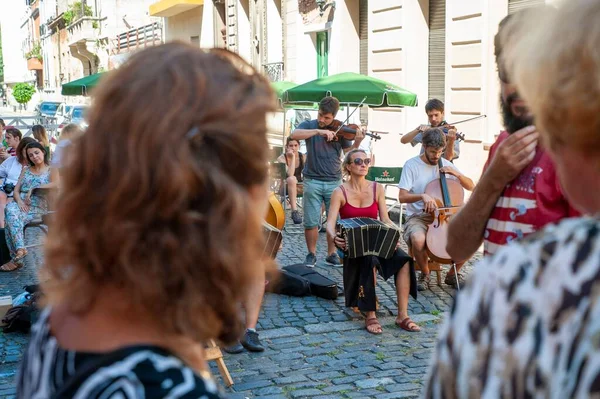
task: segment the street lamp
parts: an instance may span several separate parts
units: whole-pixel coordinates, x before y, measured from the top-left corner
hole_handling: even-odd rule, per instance
[[[333,9],[335,9],[335,1],[333,1],[329,3],[327,3],[327,0],[316,0],[316,3],[319,9],[319,15],[322,17],[326,9],[330,7]]]

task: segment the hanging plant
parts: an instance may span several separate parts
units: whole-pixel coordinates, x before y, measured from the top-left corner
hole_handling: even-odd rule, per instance
[[[85,16],[93,16],[93,11],[91,7],[85,4],[82,11],[82,3],[79,1],[73,3],[70,7],[70,9],[64,12],[63,17],[66,26],[71,25],[74,21],[79,19]]]
[[[41,46],[39,42],[36,42],[30,51],[25,54],[25,58],[28,59],[36,58],[40,61],[43,61],[43,58],[41,50]]]

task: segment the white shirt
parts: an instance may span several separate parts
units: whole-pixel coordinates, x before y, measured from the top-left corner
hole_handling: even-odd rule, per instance
[[[439,179],[439,169],[437,165],[431,165],[421,160],[419,155],[408,160],[403,167],[400,182],[398,188],[406,190],[412,194],[423,194],[428,183],[435,179]],[[423,212],[424,204],[422,200],[406,205],[406,217],[411,215]],[[446,159],[442,158],[442,163],[444,167],[450,167],[458,171],[454,165]],[[458,180],[456,177],[446,174],[447,178]]]
[[[71,140],[65,139],[59,141],[57,145],[53,154],[50,166],[54,168],[59,168],[63,167],[64,159],[64,154],[67,147],[71,144]]]
[[[0,166],[0,179],[2,179],[2,185],[8,183],[17,184],[22,169],[22,165],[18,162],[18,158],[15,156],[11,156],[4,161]]]

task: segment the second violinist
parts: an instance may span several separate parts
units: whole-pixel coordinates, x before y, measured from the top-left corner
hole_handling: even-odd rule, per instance
[[[335,131],[328,130],[334,120],[340,106],[338,100],[334,97],[325,97],[319,102],[318,119],[303,122],[292,132],[291,138],[295,140],[305,140],[307,155],[303,172],[304,180],[303,202],[305,237],[308,252],[305,262],[307,266],[313,267],[316,263],[316,248],[318,237],[318,229],[321,219],[321,207],[324,202],[326,210],[328,210],[332,193],[341,183],[341,158],[342,152],[346,152],[359,147],[364,137],[364,130],[360,127],[356,132],[353,141],[342,138],[337,139]],[[333,242],[328,236],[327,242],[328,246],[326,262],[335,265],[340,265],[341,263]]]
[[[422,144],[422,140],[423,132],[428,129],[434,127],[442,127],[447,124],[444,119],[444,104],[441,100],[435,99],[430,99],[425,106],[425,110],[429,121],[429,125],[421,125],[401,137],[401,143],[405,144],[410,143],[413,147],[418,144]],[[459,157],[460,153],[460,145],[457,139],[457,130],[452,125],[447,129],[443,129],[446,136],[447,145],[443,155],[446,160],[453,161]],[[423,154],[424,150],[422,146],[420,154]]]

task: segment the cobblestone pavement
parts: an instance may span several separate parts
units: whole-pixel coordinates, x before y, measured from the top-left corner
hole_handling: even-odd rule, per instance
[[[335,301],[310,296],[302,298],[266,294],[258,326],[259,336],[268,349],[262,353],[224,354],[226,364],[234,380],[234,387],[226,389],[232,399],[251,398],[273,399],[278,398],[317,398],[321,399],[346,398],[410,398],[419,396],[439,324],[452,301],[454,290],[444,285],[419,294],[417,300],[409,299],[409,314],[423,329],[418,333],[405,332],[393,325],[397,313],[394,284],[378,279],[377,291],[380,307],[378,313],[384,332],[379,337],[365,332],[363,318],[344,306],[343,294]],[[25,335],[16,333],[0,334],[0,399],[14,398],[14,377],[27,340]],[[31,248],[24,269],[11,273],[0,273],[0,295],[17,295],[23,292],[23,286],[37,281],[36,274],[42,259],[41,248]],[[276,258],[281,266],[303,263],[306,251],[302,226],[294,224],[287,218],[283,247]],[[325,264],[326,249],[325,234],[320,232],[319,237],[316,270],[333,279],[342,287],[342,268]],[[26,232],[27,243],[39,242],[41,235],[37,229],[31,229]],[[464,266],[467,273],[472,266],[473,260]],[[214,375],[219,376],[216,368],[211,364]]]
[[[421,333],[408,333],[394,325],[397,308],[395,288],[391,278],[387,283],[378,278],[377,291],[380,307],[378,313],[384,332],[377,337],[365,331],[363,318],[344,306],[343,294],[334,301],[311,296],[302,298],[267,294],[264,303],[258,326],[260,336],[267,349],[262,353],[225,354],[225,362],[234,380],[233,389],[229,389],[233,398],[317,398],[321,399],[348,398],[412,398],[420,395],[439,324],[453,299],[454,289],[443,284],[444,272],[441,287],[434,285],[430,291],[419,292],[417,301],[410,297],[409,310],[410,317],[421,326]],[[277,257],[280,266],[302,263],[307,256],[302,225],[295,225],[287,218],[283,246]],[[342,268],[330,266],[323,261],[326,255],[325,232],[319,234],[317,271],[333,279],[342,287]],[[479,252],[465,267],[464,271],[469,272],[474,262],[482,256]]]
[[[27,334],[18,333],[11,333],[5,334],[0,330],[0,399],[4,399],[13,398],[15,393],[14,380],[17,368],[28,340]],[[0,296],[11,295],[13,298],[25,291],[23,286],[37,283],[37,271],[43,260],[42,247],[38,246],[28,249],[29,253],[25,259],[25,266],[19,270],[7,273],[0,273]],[[38,228],[30,228],[25,231],[26,244],[30,245],[42,242],[44,236]]]

